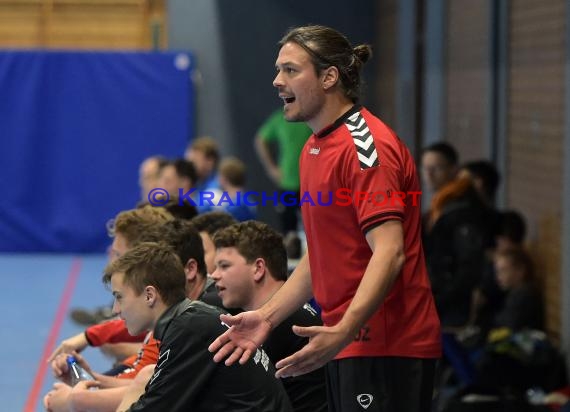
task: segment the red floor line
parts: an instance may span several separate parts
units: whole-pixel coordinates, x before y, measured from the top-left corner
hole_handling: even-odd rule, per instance
[[[81,258],[75,258],[72,262],[71,268],[68,276],[63,294],[51,329],[45,344],[38,368],[24,408],[24,412],[35,412],[48,366],[47,360],[55,348],[56,340],[59,335],[60,330],[67,313],[68,308],[81,268]]]

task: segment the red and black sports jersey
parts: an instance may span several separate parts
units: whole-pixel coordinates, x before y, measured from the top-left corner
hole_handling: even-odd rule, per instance
[[[339,322],[349,305],[359,285],[372,254],[365,237],[367,231],[388,220],[396,219],[402,222],[404,232],[405,262],[402,270],[383,303],[369,320],[352,343],[339,353],[336,359],[357,356],[396,356],[430,358],[440,357],[440,326],[429,283],[421,241],[421,208],[419,202],[420,187],[414,161],[408,150],[391,129],[365,109],[355,106],[332,125],[319,133],[310,137],[303,150],[300,159],[302,215],[307,236],[313,290],[316,300],[322,308],[322,318],[325,325],[334,325]]]

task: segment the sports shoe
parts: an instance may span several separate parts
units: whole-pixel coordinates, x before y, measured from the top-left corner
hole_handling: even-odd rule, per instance
[[[100,323],[103,321],[108,320],[114,317],[114,315],[111,308],[107,306],[102,306],[93,310],[89,310],[81,308],[72,309],[70,313],[70,318],[76,323],[83,326],[89,326]]]

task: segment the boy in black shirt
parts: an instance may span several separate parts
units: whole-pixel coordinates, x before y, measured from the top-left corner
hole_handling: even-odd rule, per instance
[[[211,275],[216,284],[224,307],[251,310],[257,309],[265,302],[283,285],[287,278],[287,258],[282,236],[262,222],[247,221],[218,230],[212,239],[216,248],[216,269]],[[292,325],[305,326],[321,326],[322,323],[315,310],[307,303],[296,311],[273,330],[263,346],[270,359],[274,363],[291,355],[307,344],[308,338],[296,335],[292,330]],[[295,412],[325,412],[327,408],[325,377],[323,367],[307,374],[283,379],[283,383]]]
[[[228,367],[214,363],[207,349],[208,343],[227,328],[219,322],[220,310],[205,304],[185,298],[185,281],[184,270],[179,259],[169,247],[154,243],[142,243],[112,263],[105,270],[103,281],[111,286],[115,299],[113,311],[125,320],[129,333],[135,335],[143,331],[154,328],[155,337],[161,341],[159,358],[153,374],[140,399],[129,407],[129,411],[214,411],[239,411],[290,412],[291,407],[281,383],[273,377],[275,371],[265,352],[260,349],[254,358],[244,365]]]

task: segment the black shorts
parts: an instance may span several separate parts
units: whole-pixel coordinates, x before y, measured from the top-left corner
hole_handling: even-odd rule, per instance
[[[430,412],[431,408],[436,360],[432,359],[407,358],[401,357],[363,357],[334,360],[328,363],[326,367],[327,398],[330,412]]]

